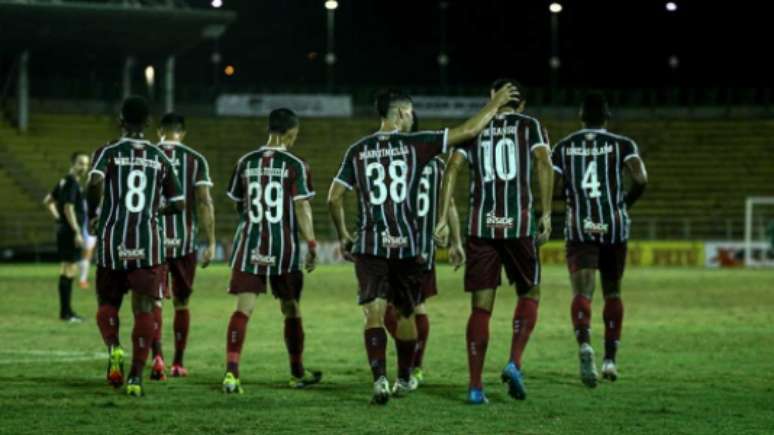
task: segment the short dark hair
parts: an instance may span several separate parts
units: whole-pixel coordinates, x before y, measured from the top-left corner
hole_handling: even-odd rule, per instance
[[[595,91],[593,92],[589,92],[584,98],[581,108],[581,120],[588,126],[597,127],[603,125],[611,116],[607,100],[603,93]]]
[[[509,107],[516,110],[522,102],[526,100],[526,88],[516,80],[512,78],[502,77],[495,80],[491,85],[490,90],[496,92],[498,91],[506,85],[510,84],[517,88],[520,94],[520,98],[514,101],[510,101],[504,105],[505,107]]]
[[[124,100],[121,110],[121,119],[124,125],[136,128],[143,128],[147,122],[150,115],[149,107],[147,102],[143,97],[137,96],[131,96]]]
[[[280,108],[272,111],[269,115],[268,127],[269,133],[283,134],[292,129],[298,127],[299,123],[298,117],[296,115],[292,110],[285,108]]]
[[[382,118],[386,118],[389,114],[390,110],[397,104],[402,103],[411,103],[412,101],[411,97],[406,93],[397,89],[385,89],[378,92],[375,97],[375,108],[378,114]]]
[[[162,117],[160,122],[160,126],[163,130],[173,132],[181,132],[185,131],[185,119],[182,115],[175,113],[171,112],[166,114]]]
[[[70,158],[71,164],[74,164],[78,158],[78,157],[83,156],[90,156],[85,152],[79,151],[75,151],[77,152],[72,153]]]

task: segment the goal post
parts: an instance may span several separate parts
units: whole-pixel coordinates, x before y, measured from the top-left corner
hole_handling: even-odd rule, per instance
[[[774,197],[747,197],[745,205],[744,238],[744,263],[746,267],[774,267],[774,258],[770,258],[767,254],[770,250],[774,250],[774,234],[769,234],[768,240],[766,237],[767,230],[773,227],[766,227],[774,222],[774,211],[757,218],[755,214],[757,210],[761,210],[765,206],[771,206],[774,210]],[[766,215],[770,216],[766,222]]]

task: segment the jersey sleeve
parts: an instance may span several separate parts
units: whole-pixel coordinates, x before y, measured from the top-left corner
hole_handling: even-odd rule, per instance
[[[240,160],[235,167],[233,172],[230,178],[227,191],[227,196],[234,201],[239,202],[243,201],[244,191],[243,184],[240,180],[243,169],[243,162]]]
[[[640,158],[639,151],[637,144],[632,140],[627,140],[622,142],[621,152],[621,157],[624,162],[632,158]]]
[[[550,150],[549,140],[548,139],[546,131],[537,119],[533,119],[528,131],[528,138],[530,151],[534,151],[537,147],[546,147]]]
[[[203,186],[212,187],[213,183],[210,176],[209,166],[207,161],[204,156],[196,155],[197,171],[194,183],[195,186]]]
[[[416,149],[417,163],[419,167],[426,165],[433,157],[447,152],[448,144],[448,129],[437,131],[427,131],[415,133],[407,135],[407,141]]]
[[[315,196],[315,192],[312,183],[311,171],[307,162],[300,163],[291,187],[291,195],[294,201],[295,200],[309,199]]]
[[[168,158],[162,154],[161,163],[162,161],[162,189],[163,195],[167,202],[173,202],[185,200],[185,197],[182,192],[181,182],[175,172],[174,168]]]
[[[352,190],[356,182],[355,171],[353,156],[355,147],[353,145],[346,153],[341,163],[338,171],[334,178],[333,182],[337,182],[345,187],[349,190]]]
[[[107,145],[96,150],[92,158],[92,166],[89,173],[90,177],[93,174],[98,174],[104,178],[109,160]]]
[[[560,175],[564,175],[564,170],[562,154],[562,148],[560,143],[552,150],[551,154],[551,158],[552,164],[554,171],[560,174]]]

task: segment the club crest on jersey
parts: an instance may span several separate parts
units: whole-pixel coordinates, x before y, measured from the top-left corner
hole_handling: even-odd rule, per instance
[[[261,254],[258,248],[255,248],[251,254],[251,263],[255,264],[259,266],[274,266],[276,263],[276,256],[266,255]]]
[[[608,224],[602,223],[596,223],[592,221],[589,217],[584,219],[583,228],[585,233],[592,234],[599,234],[603,235],[608,233]]]
[[[390,249],[399,249],[408,246],[408,238],[401,236],[394,236],[390,235],[387,231],[383,231],[381,235],[382,237],[382,247]]]
[[[127,248],[123,245],[119,245],[117,249],[119,259],[124,261],[139,260],[144,260],[146,257],[145,250],[144,248],[130,249]]]
[[[174,238],[165,238],[164,241],[165,247],[170,248],[179,248],[182,244],[182,240],[178,238],[172,239]]]
[[[514,225],[514,219],[511,217],[496,216],[493,211],[486,214],[486,226],[490,228],[497,229],[503,229],[512,228]]]

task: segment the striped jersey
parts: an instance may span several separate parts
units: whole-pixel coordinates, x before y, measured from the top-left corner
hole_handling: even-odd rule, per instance
[[[433,237],[437,219],[437,214],[440,203],[440,195],[442,178],[445,170],[446,164],[441,157],[437,156],[430,161],[422,170],[418,183],[414,186],[413,195],[415,199],[418,230],[419,255],[425,259],[425,266],[427,270],[432,270],[435,264],[435,258],[436,244]]]
[[[470,236],[489,239],[509,239],[535,236],[536,228],[533,209],[533,197],[531,189],[532,155],[537,148],[544,147],[550,150],[548,135],[537,119],[515,112],[505,112],[497,115],[475,139],[457,150],[468,161],[470,172],[470,192],[468,230]]]
[[[232,269],[257,275],[280,275],[299,270],[300,266],[299,240],[294,201],[311,198],[315,195],[309,166],[305,161],[284,149],[268,147],[264,146],[240,158],[231,177],[227,193],[231,199],[242,204],[240,221],[235,234],[230,262]]]
[[[349,189],[357,190],[359,215],[356,238],[353,248],[353,254],[366,254],[386,258],[408,258],[420,255],[415,207],[415,203],[410,194],[413,187],[422,174],[422,168],[434,157],[447,151],[448,130],[411,133],[381,132],[363,138],[348,148],[334,181]]]
[[[572,134],[558,143],[552,151],[552,163],[555,171],[563,176],[566,201],[566,214],[565,237],[568,241],[587,242],[618,243],[629,239],[630,221],[624,201],[623,170],[624,162],[632,158],[639,158],[638,148],[634,141],[623,136],[613,134],[603,129],[582,129]]]
[[[145,140],[123,137],[98,149],[94,154],[91,174],[100,174],[104,180],[104,193],[97,233],[97,261],[100,266],[115,270],[123,270],[160,265],[166,259],[158,214],[162,198],[170,202],[184,200],[180,185],[175,175],[171,162],[158,147]]]
[[[178,258],[190,254],[196,250],[196,236],[198,232],[198,222],[196,188],[200,186],[214,186],[210,178],[208,163],[204,156],[181,142],[166,141],[158,144],[158,146],[170,160],[182,189],[182,193],[186,201],[186,210],[182,213],[161,217],[167,258]]]

